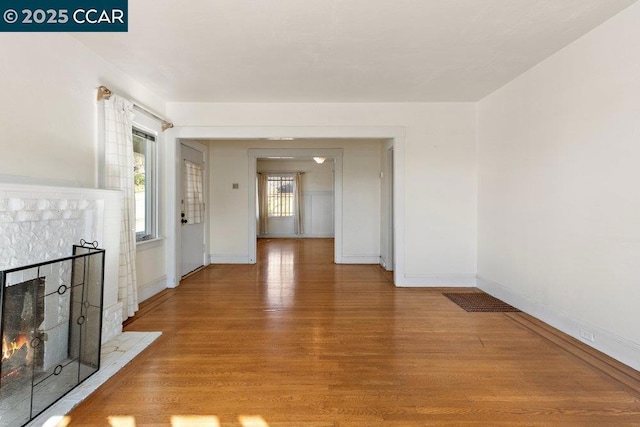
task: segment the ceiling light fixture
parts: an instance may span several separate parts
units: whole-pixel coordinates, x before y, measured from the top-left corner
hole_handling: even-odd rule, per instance
[[[316,163],[320,164],[325,163],[323,162],[327,159],[324,157],[313,157],[313,159]]]

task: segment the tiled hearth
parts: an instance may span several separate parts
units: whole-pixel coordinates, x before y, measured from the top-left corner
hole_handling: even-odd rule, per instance
[[[67,414],[75,407],[128,363],[155,341],[162,334],[159,332],[125,332],[101,346],[101,367],[99,371],[77,387],[72,391],[29,423],[27,426],[32,427],[47,425],[47,421],[51,420],[53,425],[53,421]]]

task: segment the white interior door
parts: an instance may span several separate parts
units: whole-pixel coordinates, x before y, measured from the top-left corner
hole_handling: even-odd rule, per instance
[[[181,160],[180,164],[182,181],[181,186],[180,204],[181,244],[181,271],[183,277],[205,265],[205,243],[204,226],[205,222],[204,187],[204,153],[191,147],[181,144]]]
[[[388,151],[387,162],[388,160],[388,174],[389,178],[388,183],[388,200],[387,204],[388,214],[388,246],[389,244],[388,253],[389,253],[388,260],[387,270],[392,272],[395,268],[394,263],[395,256],[394,251],[394,206],[393,202],[394,198],[394,151],[391,147]]]

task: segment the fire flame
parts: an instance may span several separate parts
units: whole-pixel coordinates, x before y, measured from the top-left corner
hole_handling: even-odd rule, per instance
[[[23,347],[28,345],[28,340],[26,336],[20,333],[11,343],[8,343],[5,336],[3,336],[2,341],[2,361],[10,359],[12,355]]]

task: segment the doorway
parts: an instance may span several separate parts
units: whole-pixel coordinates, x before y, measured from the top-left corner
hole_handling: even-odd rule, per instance
[[[199,269],[205,265],[205,224],[206,220],[205,203],[205,171],[204,152],[181,142],[180,149],[181,154],[180,169],[181,182],[180,189],[180,222],[181,244],[181,273],[183,277]]]
[[[405,274],[405,211],[403,202],[405,198],[404,168],[405,142],[405,128],[389,126],[203,126],[186,126],[171,129],[166,132],[168,154],[166,158],[168,198],[176,201],[168,205],[167,244],[167,272],[169,288],[179,285],[181,259],[180,224],[173,218],[179,218],[180,205],[179,184],[180,179],[178,161],[181,141],[226,141],[235,146],[237,141],[261,141],[265,144],[269,141],[311,140],[320,141],[338,140],[347,141],[362,139],[384,139],[394,142],[393,218],[394,282],[396,286],[409,286]],[[219,227],[222,234],[233,232],[240,234],[245,243],[239,242],[232,247],[228,247],[230,256],[222,257],[212,251],[211,261],[216,257],[228,263],[256,263],[255,219],[236,215],[235,220],[240,220],[249,227],[229,229]],[[342,226],[342,210],[337,206],[343,201],[338,176],[342,169],[336,164],[336,215],[335,219],[336,253],[341,242]],[[255,212],[255,185],[251,184],[248,202]],[[241,182],[255,182],[256,171],[254,166]],[[229,169],[225,159],[221,163],[224,169]],[[244,150],[240,148],[235,153],[239,153]],[[214,236],[214,229],[209,232]],[[243,203],[239,198],[237,204]]]
[[[259,148],[249,148],[248,153],[249,182],[255,183],[258,170],[258,159],[278,158],[301,159],[311,159],[315,157],[322,157],[333,162],[333,198],[332,202],[333,212],[333,227],[332,231],[334,239],[334,263],[343,263],[343,239],[342,220],[343,194],[342,190],[343,178],[343,150],[336,148],[329,149],[315,148]],[[249,214],[249,263],[255,263],[257,255],[258,218],[257,185],[249,185]]]
[[[257,188],[258,200],[257,219],[258,227],[257,238],[334,238],[334,186],[335,163],[333,158],[316,157],[315,161],[311,158],[286,156],[288,158],[257,158]]]

